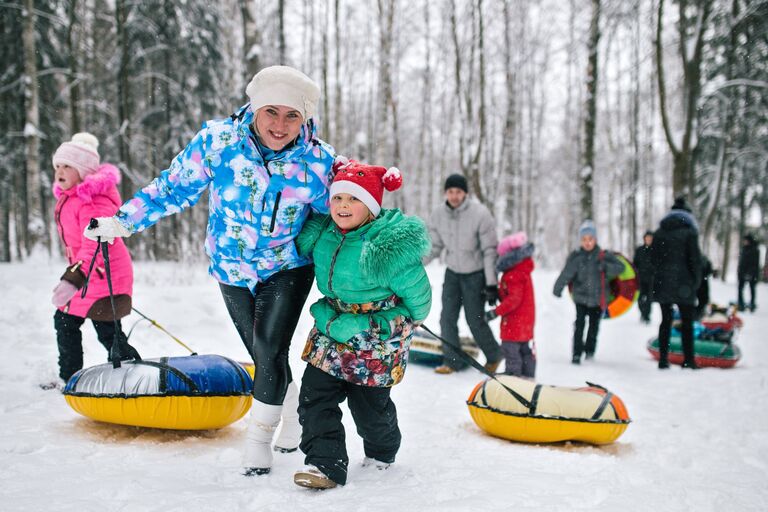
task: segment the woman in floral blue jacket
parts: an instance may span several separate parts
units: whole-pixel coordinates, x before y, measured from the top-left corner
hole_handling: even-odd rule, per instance
[[[311,257],[298,255],[294,241],[311,212],[328,213],[328,188],[334,160],[334,149],[317,138],[313,118],[320,92],[316,83],[298,70],[285,66],[274,66],[263,69],[255,75],[246,90],[250,103],[228,118],[207,123],[164,172],[122,206],[114,217],[100,218],[98,227],[87,230],[86,237],[108,240],[142,231],[162,218],[194,205],[205,191],[209,191],[209,215],[205,248],[210,260],[209,272],[217,280],[230,315],[255,364],[254,397],[244,464],[246,476],[268,473],[272,464],[272,437],[282,417],[282,425],[274,450],[291,452],[297,448],[300,435],[297,413],[298,390],[292,380],[288,359],[290,342],[314,277]]]

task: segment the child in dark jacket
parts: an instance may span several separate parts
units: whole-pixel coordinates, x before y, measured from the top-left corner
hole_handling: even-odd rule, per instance
[[[494,309],[486,312],[485,318],[488,322],[498,316],[502,316],[501,327],[502,352],[505,358],[505,374],[534,379],[536,360],[531,345],[533,337],[535,318],[535,302],[531,273],[534,267],[532,257],[534,250],[533,244],[528,242],[526,232],[519,232],[501,239],[497,249],[499,257],[496,267],[497,271],[503,273],[499,287],[500,304]]]
[[[576,319],[574,328],[572,364],[580,364],[583,352],[587,359],[592,359],[595,353],[600,319],[607,307],[606,303],[609,292],[609,281],[623,272],[624,265],[611,252],[602,250],[597,244],[597,231],[593,221],[585,220],[579,228],[579,235],[581,248],[570,253],[564,268],[555,282],[553,292],[555,296],[560,297],[563,289],[567,284],[572,284],[572,293],[576,308]],[[583,337],[586,316],[589,318],[589,325],[585,344]]]
[[[364,442],[365,459],[363,464],[385,469],[394,461],[401,439],[395,406],[390,397],[391,386],[401,382],[406,367],[413,326],[427,318],[431,304],[431,288],[421,260],[429,251],[430,241],[425,225],[419,218],[405,216],[397,209],[381,210],[381,202],[384,188],[391,191],[399,188],[402,181],[398,170],[365,165],[352,161],[340,167],[330,188],[330,217],[311,218],[297,240],[301,254],[313,253],[318,288],[324,296],[309,308],[315,322],[301,358],[308,363],[303,376],[299,404],[299,415],[303,430],[300,448],[305,454],[306,468],[295,473],[294,483],[311,488],[328,488],[346,484],[348,461],[340,403],[346,399],[357,429]]]

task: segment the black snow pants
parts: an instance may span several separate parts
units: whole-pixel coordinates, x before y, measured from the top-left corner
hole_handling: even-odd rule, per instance
[[[57,310],[54,316],[54,325],[56,332],[59,355],[59,377],[66,382],[75,373],[83,367],[82,333],[80,329],[86,319]],[[98,341],[105,347],[108,353],[108,361],[111,361],[111,350],[115,335],[115,321],[101,321],[91,320],[97,334]],[[118,319],[118,338],[120,345],[121,360],[140,359],[138,351],[129,344]]]
[[[291,340],[299,320],[301,312],[312,285],[314,277],[314,265],[308,265],[297,268],[279,271],[257,287],[255,295],[247,288],[220,284],[221,293],[230,316],[244,344],[255,364],[255,373],[253,395],[256,400],[270,405],[281,405],[292,377],[288,359]]]
[[[348,463],[342,414],[339,404],[346,399],[358,433],[363,440],[365,456],[387,463],[394,462],[401,440],[396,408],[390,397],[391,387],[372,387],[356,385],[332,376],[308,364],[302,378],[298,412],[303,431],[300,448],[305,455],[305,464],[314,465],[335,482],[341,485],[346,484]]]
[[[576,320],[574,324],[573,351],[573,359],[581,358],[582,352],[586,353],[588,357],[592,357],[595,353],[602,311],[599,305],[592,307],[581,304],[576,304]],[[582,338],[585,325],[585,320],[588,316],[589,324],[587,332],[586,341]]]
[[[684,354],[684,365],[691,365],[695,363],[693,328],[693,322],[696,309],[694,305],[678,304],[681,320],[680,330],[682,346]],[[659,344],[660,362],[668,362],[669,345],[673,318],[673,304],[660,304],[662,316],[662,321],[659,328],[658,338]]]
[[[460,346],[458,323],[461,308],[464,307],[466,321],[477,344],[483,352],[488,363],[496,363],[502,359],[501,349],[484,317],[485,291],[485,279],[483,270],[467,274],[460,274],[446,269],[442,292],[442,307],[440,320],[441,334],[445,341],[456,347]],[[444,349],[444,363],[457,371],[467,366],[462,360],[458,359],[450,349]]]

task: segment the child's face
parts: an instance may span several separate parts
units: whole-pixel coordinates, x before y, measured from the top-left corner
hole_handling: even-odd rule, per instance
[[[79,174],[75,168],[65,164],[58,164],[55,166],[54,181],[63,190],[67,190],[80,183],[81,179]]]
[[[586,251],[590,251],[594,249],[596,244],[596,238],[591,235],[585,235],[581,237],[581,247]]]
[[[366,205],[355,197],[346,193],[339,193],[332,196],[330,202],[330,206],[331,216],[333,220],[340,229],[347,230],[355,229],[363,224],[372,218],[372,214]]]

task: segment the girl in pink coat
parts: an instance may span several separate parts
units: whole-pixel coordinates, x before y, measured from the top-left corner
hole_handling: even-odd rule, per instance
[[[119,340],[121,359],[140,359],[138,352],[128,343],[118,320],[130,313],[133,278],[132,262],[128,250],[121,239],[117,239],[109,248],[110,267],[117,319],[113,316],[103,258],[100,251],[96,258],[85,298],[81,297],[81,291],[97,246],[96,242],[86,239],[83,233],[91,218],[114,215],[122,202],[117,189],[120,178],[120,171],[112,164],[100,164],[97,138],[89,133],[78,133],[58,147],[52,159],[55,172],[53,192],[56,197],[55,219],[59,236],[66,253],[69,265],[54,290],[52,301],[57,308],[54,318],[59,354],[59,376],[65,382],[83,366],[82,336],[80,328],[87,318],[92,320],[99,341],[109,353],[116,335]]]

